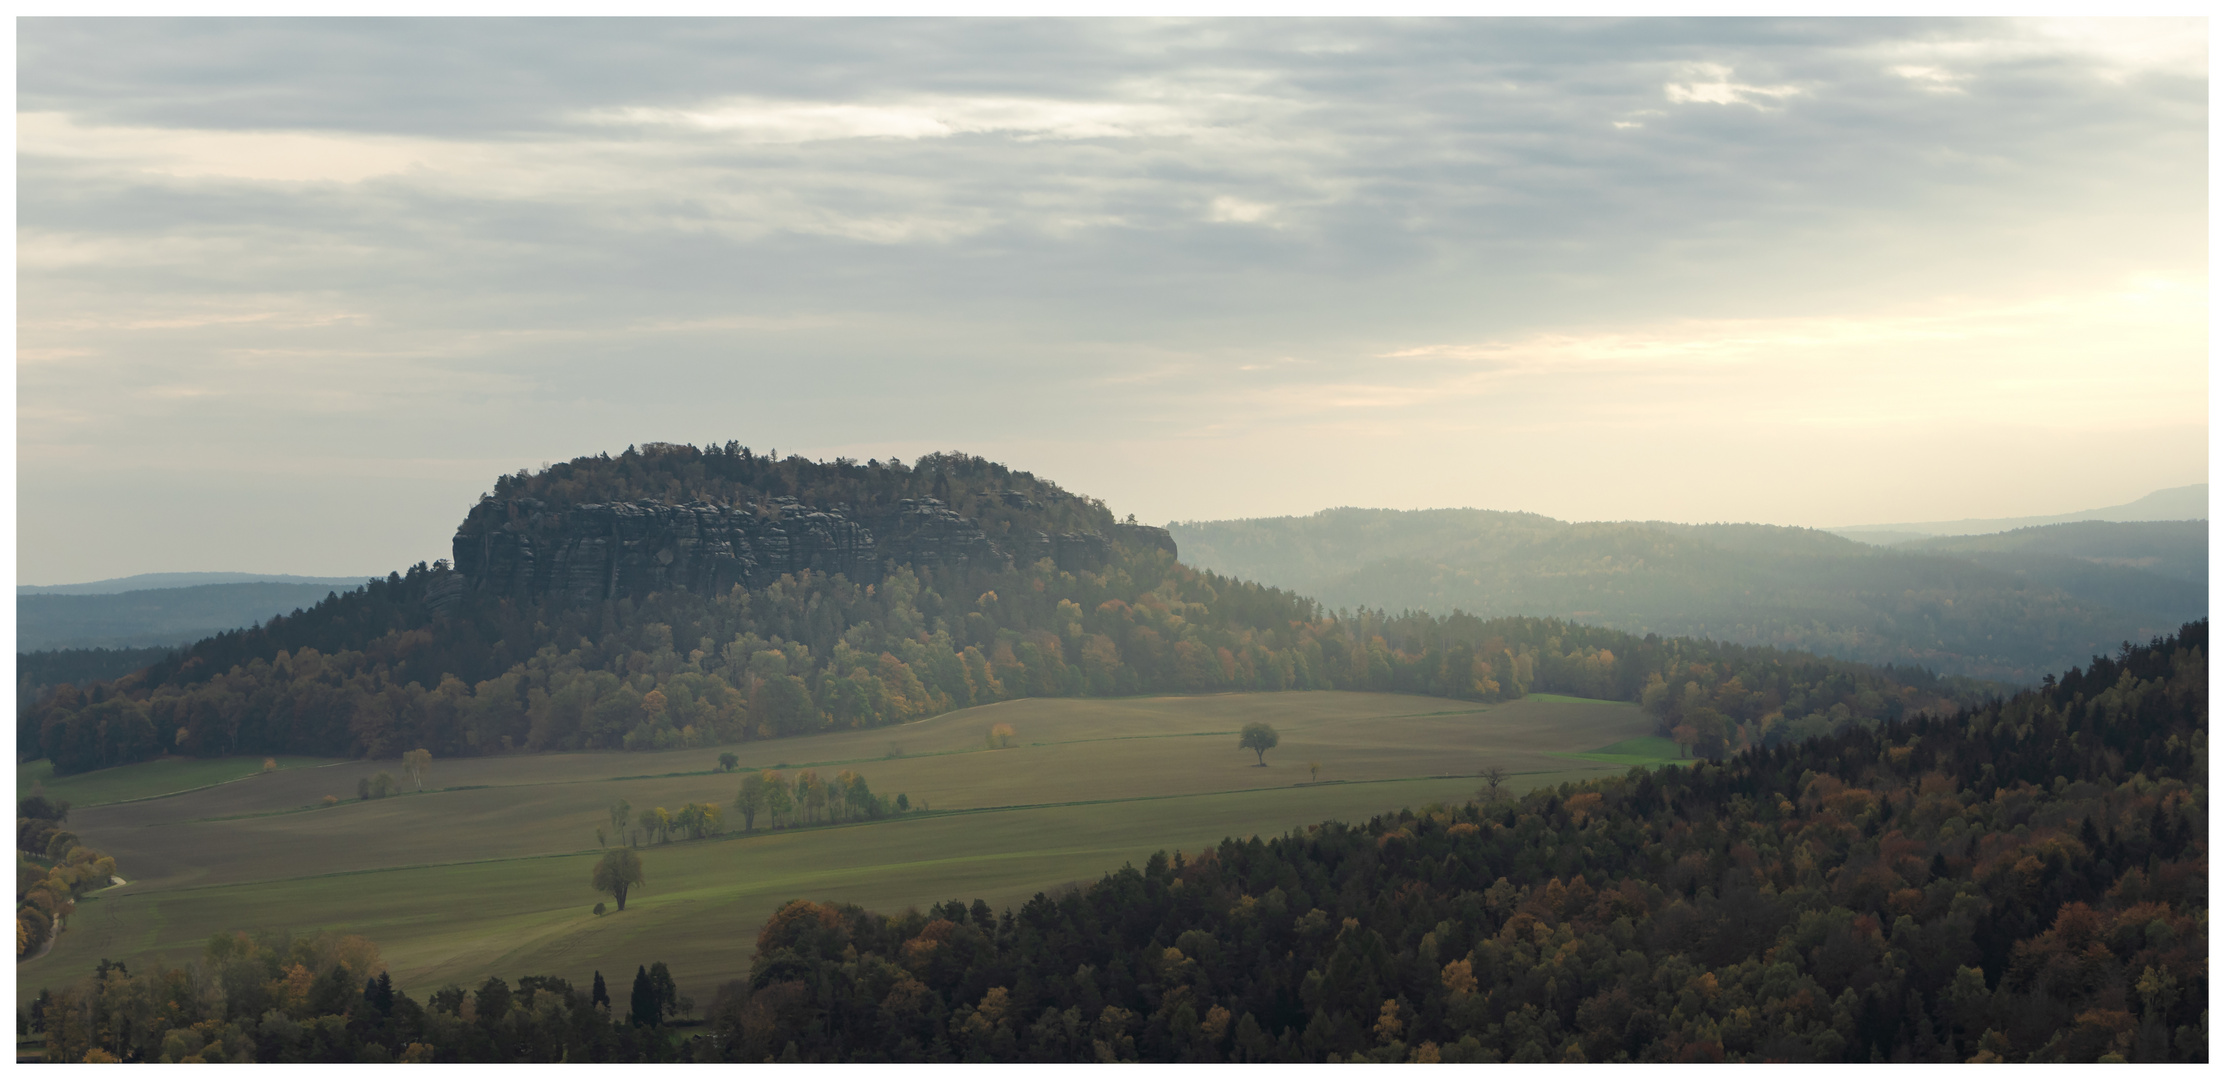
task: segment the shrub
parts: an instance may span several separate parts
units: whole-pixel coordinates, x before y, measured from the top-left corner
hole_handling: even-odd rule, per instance
[[[604,902],[597,902],[592,909],[594,915],[602,915],[606,913],[607,907]]]

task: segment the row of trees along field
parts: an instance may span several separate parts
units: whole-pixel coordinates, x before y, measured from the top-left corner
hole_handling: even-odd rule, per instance
[[[106,961],[80,985],[41,993],[18,1006],[22,1026],[44,1035],[47,1062],[239,1063],[543,1062],[666,1062],[683,1060],[682,1047],[661,1025],[693,1007],[679,993],[664,963],[637,968],[629,998],[614,1003],[600,971],[586,989],[559,977],[489,978],[471,992],[451,983],[421,1003],[395,988],[375,945],[362,937],[329,933],[298,937],[218,933],[207,943],[200,961],[173,968],[157,963],[136,972]]]
[[[17,890],[19,960],[45,948],[65,917],[74,911],[77,897],[110,884],[116,870],[113,858],[80,843],[78,836],[64,827],[70,807],[67,801],[49,799],[42,791],[35,790],[18,800]]]
[[[726,984],[710,1009],[717,1038],[697,1047],[733,1060],[1573,1061],[2199,1061],[2207,1059],[2207,622],[1999,703],[1747,751],[1728,759],[1535,792],[1516,802],[1438,806],[1164,857],[996,917],[980,902],[884,917],[846,905],[793,901],[762,928],[751,975]]]
[[[517,750],[662,749],[892,724],[1006,698],[1241,690],[1375,689],[1498,702],[1536,690],[1636,701],[1653,681],[1673,688],[1656,710],[1705,754],[1978,700],[1985,686],[1912,669],[1876,668],[1793,653],[1605,631],[1546,619],[1356,613],[1335,616],[1289,593],[1196,571],[1154,551],[1124,553],[1102,573],[1060,571],[1046,561],[1000,572],[949,573],[898,567],[873,586],[809,573],[707,599],[680,591],[578,607],[527,605],[480,595],[438,620],[426,617],[425,593],[452,570],[422,565],[264,626],[212,638],[130,677],[83,687],[66,685],[19,717],[19,754],[73,772],[173,753],[203,756],[283,752],[385,757],[419,746],[445,758]]]
[[[1731,758],[1535,792],[1519,800],[1440,805],[1152,859],[999,914],[979,900],[883,917],[849,905],[791,901],[760,929],[752,970],[719,988],[705,1033],[678,1043],[656,1029],[680,1002],[651,969],[638,971],[629,1009],[554,978],[490,979],[473,995],[449,986],[422,1008],[380,976],[375,950],[359,938],[213,939],[200,966],[131,974],[105,963],[88,982],[34,999],[27,1021],[46,1032],[50,1060],[471,1061],[2064,1061],[2207,1060],[2207,622],[2000,702],[1740,752]]]
[[[792,778],[779,769],[742,773],[733,807],[745,833],[762,826],[773,829],[880,819],[907,812],[912,808],[908,795],[900,793],[892,797],[874,793],[865,777],[851,770],[823,776],[816,770],[804,769]],[[687,803],[677,812],[659,806],[637,810],[621,799],[609,806],[610,831],[597,834],[606,843],[652,842],[661,843],[676,839],[698,839],[719,833],[727,820],[721,807],[714,803]]]

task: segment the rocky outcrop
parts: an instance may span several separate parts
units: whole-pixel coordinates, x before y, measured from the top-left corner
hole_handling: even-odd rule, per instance
[[[1178,546],[1170,531],[1162,527],[1123,523],[1115,523],[1115,537],[1124,545],[1132,549],[1165,551],[1168,555],[1178,555]]]
[[[586,602],[678,589],[709,596],[740,586],[754,590],[800,570],[843,575],[855,581],[878,581],[891,563],[940,568],[994,569],[1044,558],[1069,571],[1099,569],[1110,561],[1113,545],[1175,550],[1165,529],[1120,525],[1114,538],[1092,533],[1019,533],[1006,551],[976,525],[933,498],[901,500],[877,512],[808,507],[791,498],[774,498],[766,506],[737,508],[700,501],[685,503],[642,501],[554,507],[535,499],[488,500],[470,514],[453,541],[454,568],[469,587],[514,596]]]

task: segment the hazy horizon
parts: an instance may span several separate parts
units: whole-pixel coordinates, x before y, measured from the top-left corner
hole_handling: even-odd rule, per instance
[[[18,581],[57,584],[222,566],[296,575],[392,568],[443,556],[458,519],[499,474],[648,441],[740,443],[818,458],[980,453],[1152,522],[1306,514],[1337,505],[1503,507],[1569,520],[1745,521],[1814,527],[2060,514],[2207,480],[2207,41],[2203,20],[836,21],[23,19],[18,22]]]
[[[85,585],[105,585],[141,579],[196,578],[210,579],[207,583],[217,583],[213,580],[242,581],[293,580],[299,581],[333,580],[383,576],[418,562],[447,557],[443,554],[398,562],[392,566],[367,569],[361,574],[297,574],[280,572],[184,570],[149,571],[72,582],[19,582],[18,590],[39,590]],[[1450,512],[1475,511],[1518,514],[1535,513],[1527,510],[1484,507],[1370,507],[1348,505],[1325,507],[1306,513],[1279,515],[1263,515],[1249,519],[1168,519],[1164,524],[1170,527],[1195,525],[1234,520],[1258,520],[1268,518],[1307,518],[1342,510],[1413,512]],[[1670,519],[1646,519],[1677,524],[1771,524],[1754,522],[1724,522],[1674,521]],[[1849,531],[1877,526],[1857,523],[1823,531]],[[141,588],[175,588],[185,584],[165,582],[135,586]],[[2067,514],[2114,509],[2125,504],[2063,512]],[[1616,521],[1638,521],[1632,518],[1570,519],[1573,520]],[[2015,521],[2021,518],[2003,518],[1998,521]]]

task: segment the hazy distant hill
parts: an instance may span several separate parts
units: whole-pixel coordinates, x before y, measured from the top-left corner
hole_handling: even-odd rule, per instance
[[[149,573],[83,583],[42,586],[18,585],[18,595],[102,595],[145,590],[168,589],[207,585],[258,583],[283,583],[352,588],[363,583],[365,576],[341,577],[309,577],[279,574],[258,574],[231,572],[184,572],[180,573]]]
[[[18,651],[90,648],[133,648],[177,645],[266,621],[273,616],[313,606],[330,594],[362,584],[361,578],[330,581],[263,581],[99,593],[55,593],[19,594],[17,603]]]
[[[1169,528],[1192,565],[1293,590],[1333,606],[1550,616],[1637,633],[1695,636],[1807,650],[1869,662],[1918,663],[1946,672],[2025,681],[2206,616],[2206,524],[2178,522],[2095,527],[2056,526],[1927,550],[1882,549],[1816,530],[1756,525],[1684,525],[1656,522],[1566,523],[1538,515],[1477,510],[1391,511],[1341,508],[1301,518],[1176,523]]]
[[[1990,534],[2037,526],[2088,521],[2125,522],[2206,520],[2208,505],[2207,483],[2158,490],[2130,503],[2064,514],[2017,518],[2002,518],[1845,526],[1827,531],[1871,544],[1897,544],[1928,536]]]

